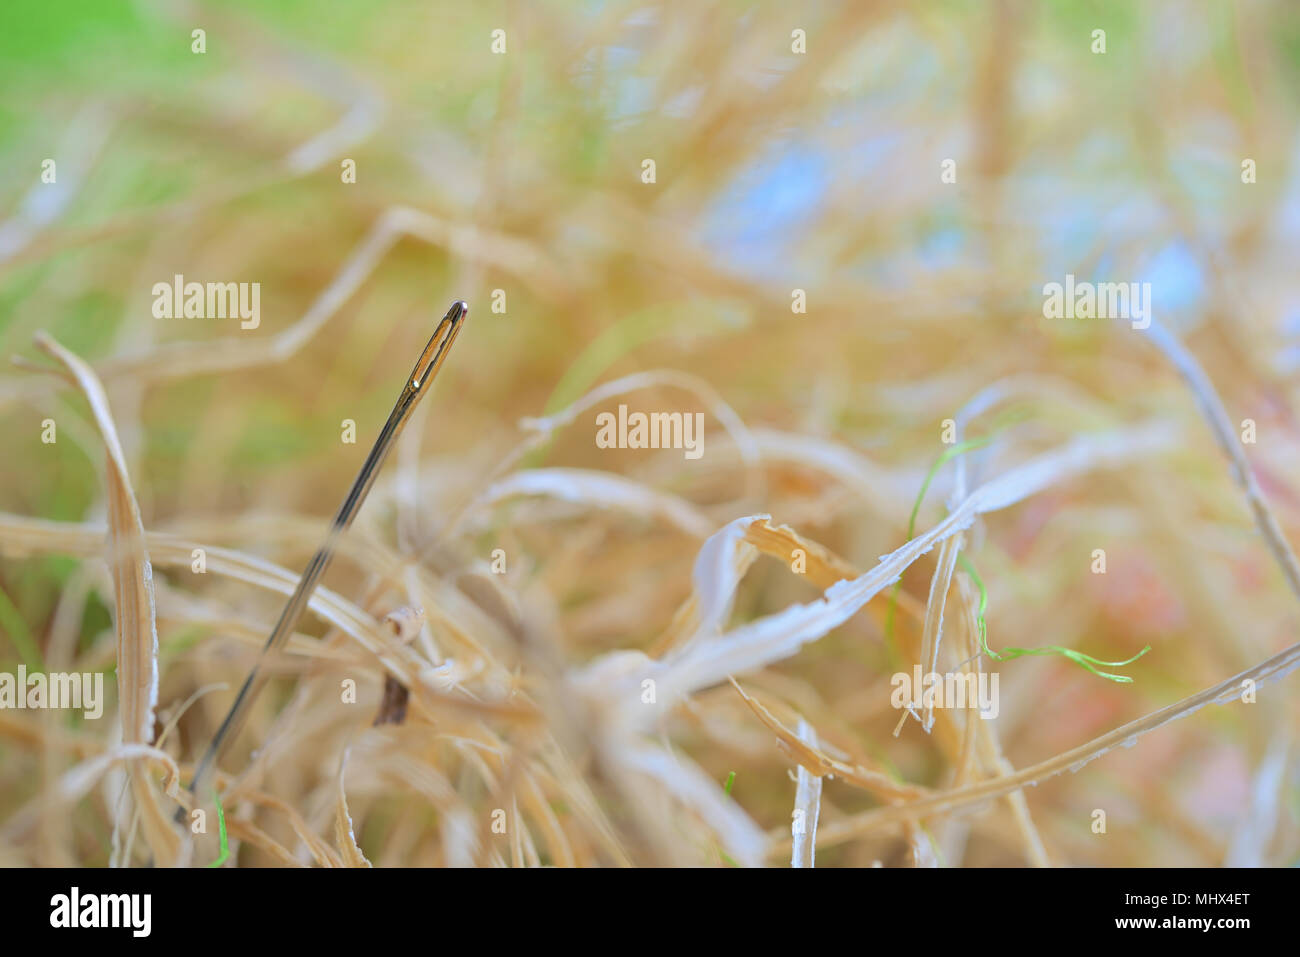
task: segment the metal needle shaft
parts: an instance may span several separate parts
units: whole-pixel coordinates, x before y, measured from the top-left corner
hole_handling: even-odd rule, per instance
[[[429,390],[457,335],[468,310],[467,303],[457,300],[440,322],[416,364],[382,430],[333,521],[326,539],[309,563],[283,610],[262,651],[197,768],[190,789],[196,797],[204,792],[208,777],[225,746],[236,737],[265,679],[262,668],[267,659],[286,642],[301,618],[316,587],[332,560],[335,545],[340,535],[349,528],[370,490],[389,452],[419,401]],[[183,820],[183,807],[177,818]]]

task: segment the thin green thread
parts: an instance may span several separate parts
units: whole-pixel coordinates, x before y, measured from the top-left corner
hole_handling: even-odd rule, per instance
[[[916,521],[922,504],[928,489],[942,466],[956,456],[970,450],[984,446],[990,443],[997,433],[988,436],[967,440],[945,449],[930,469],[922,485],[909,517],[907,535],[909,541],[914,538]],[[894,631],[898,592],[901,587],[901,575],[891,588],[885,627],[886,644],[894,655]]]
[[[1105,661],[1075,650],[1055,645],[1032,649],[1012,647],[1004,648],[1001,653],[992,651],[987,642],[987,628],[985,616],[988,600],[987,590],[973,564],[965,554],[960,554],[959,560],[978,588],[980,596],[977,618],[981,649],[984,654],[996,661],[1012,660],[1018,657],[1057,654],[1072,660],[1093,674],[1118,683],[1132,683],[1133,677],[1101,671],[1097,666],[1121,667],[1132,663],[1150,650],[1150,645],[1129,659],[1122,661]]]
[[[724,791],[729,799],[736,776],[736,772],[730,771],[724,784]],[[739,868],[741,866],[724,851],[719,847],[717,850],[721,860],[731,867]]]
[[[1100,670],[1100,667],[1116,668],[1125,666],[1137,660],[1151,650],[1149,644],[1135,655],[1123,661],[1106,661],[1075,650],[1054,645],[1031,649],[1012,647],[1004,648],[1001,653],[992,651],[987,642],[986,614],[988,599],[987,589],[967,555],[960,553],[958,557],[964,570],[969,574],[980,592],[980,600],[977,617],[982,652],[994,661],[1004,661],[1026,656],[1059,655],[1067,658],[1097,676],[1122,684],[1132,683],[1133,677]],[[957,455],[988,444],[1000,429],[990,435],[961,442],[945,450],[930,469],[923,483],[909,518],[907,536],[908,540],[912,540],[919,510],[930,485],[941,467]],[[901,586],[901,576],[891,590],[885,630],[887,646],[892,651],[897,592]]]
[[[225,863],[229,856],[229,848],[223,807],[218,793],[214,788],[213,793],[218,819],[220,855],[217,859],[207,864],[206,867],[219,867]]]

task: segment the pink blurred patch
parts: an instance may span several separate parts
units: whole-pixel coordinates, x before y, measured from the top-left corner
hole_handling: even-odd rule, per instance
[[[1180,803],[1190,816],[1202,821],[1210,819],[1235,819],[1240,815],[1241,809],[1249,804],[1249,784],[1250,772],[1241,749],[1227,746],[1213,746],[1198,755],[1194,771],[1184,785],[1178,788]]]
[[[1005,545],[1008,555],[1017,560],[1024,560],[1032,550],[1043,528],[1060,511],[1065,502],[1063,496],[1047,492],[1022,502],[1008,533]]]
[[[1156,567],[1143,555],[1110,550],[1107,554],[1107,573],[1090,575],[1089,589],[1103,619],[1114,626],[1119,634],[1129,634],[1146,639],[1160,636],[1179,630],[1187,621],[1186,608],[1176,592],[1167,585]]]
[[[1247,592],[1257,591],[1266,583],[1265,572],[1265,562],[1262,557],[1252,556],[1246,556],[1233,563],[1232,567],[1234,580],[1240,591]]]

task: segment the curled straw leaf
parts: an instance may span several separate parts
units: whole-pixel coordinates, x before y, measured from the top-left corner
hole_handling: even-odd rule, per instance
[[[592,470],[568,468],[539,468],[517,472],[496,482],[478,496],[466,511],[466,519],[478,513],[479,522],[483,521],[482,512],[495,503],[519,496],[541,496],[591,507],[616,510],[659,519],[687,534],[702,539],[711,534],[712,524],[702,512],[685,500],[622,477]]]
[[[124,745],[151,743],[158,691],[157,646],[153,575],[140,510],[130,482],[125,459],[103,386],[89,365],[44,333],[37,333],[34,344],[65,367],[58,373],[80,389],[88,402],[105,447],[107,462],[105,481],[108,506],[109,562],[114,588],[114,620],[117,642],[117,677],[120,719]],[[132,790],[141,812],[145,837],[157,863],[170,867],[180,856],[180,838],[168,823],[151,782],[132,768],[130,775]],[[118,816],[115,830],[129,815]]]
[[[848,784],[869,791],[886,802],[895,803],[917,799],[932,793],[928,788],[897,782],[885,773],[858,765],[851,765],[828,754],[818,746],[815,731],[805,737],[787,727],[765,706],[745,691],[735,679],[730,678],[732,685],[745,703],[766,727],[774,733],[785,751],[804,769],[819,778],[828,775],[833,775]],[[801,727],[807,723],[800,719]]]
[[[144,542],[144,533],[139,507],[130,484],[125,458],[103,388],[91,367],[43,332],[35,336],[36,346],[65,366],[64,377],[79,388],[88,402],[106,449],[107,465],[105,482],[108,502],[110,563],[114,585],[118,691],[124,742],[129,743],[151,743],[157,697],[157,638],[155,618],[152,569]]]
[[[356,840],[352,819],[348,807],[345,784],[345,773],[349,752],[346,748],[340,759],[337,781],[337,791],[335,829],[336,842],[339,848],[344,864],[349,867],[367,868],[372,866],[361,850]]]

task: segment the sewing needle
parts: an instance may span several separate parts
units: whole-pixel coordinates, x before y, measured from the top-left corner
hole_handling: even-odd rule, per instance
[[[236,737],[265,679],[262,668],[267,659],[287,641],[306,609],[311,596],[329,565],[339,536],[349,528],[368,494],[388,454],[421,398],[428,392],[468,313],[468,304],[459,300],[454,302],[435,330],[416,364],[374,445],[333,521],[325,541],[311,560],[284,608],[262,651],[197,768],[191,786],[191,792],[197,799],[224,746]],[[185,809],[181,808],[177,815],[178,821],[184,821]]]

